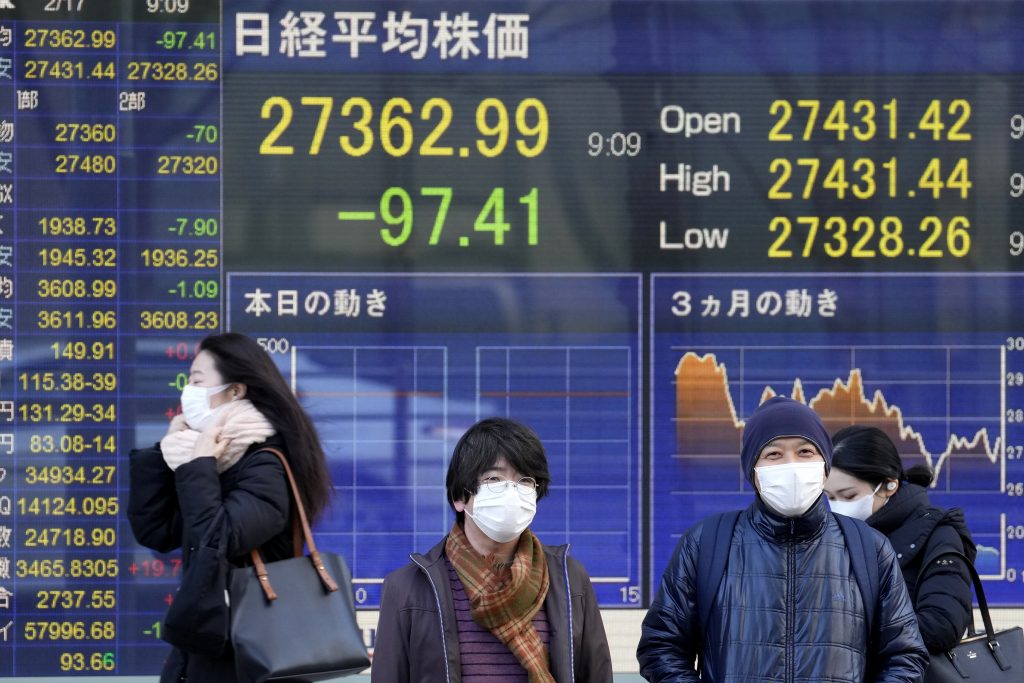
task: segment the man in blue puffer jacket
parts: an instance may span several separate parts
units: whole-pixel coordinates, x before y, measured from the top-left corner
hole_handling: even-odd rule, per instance
[[[781,682],[921,682],[928,659],[895,554],[883,535],[871,532],[877,556],[878,586],[876,604],[866,605],[854,574],[847,542],[822,493],[825,477],[831,464],[831,441],[819,417],[803,403],[776,396],[755,409],[744,429],[741,458],[743,469],[758,495],[754,502],[740,514],[730,538],[717,541],[730,544],[727,564],[706,622],[702,624],[697,605],[697,571],[702,522],[685,532],[666,569],[657,596],[644,620],[637,656],[646,681]]]

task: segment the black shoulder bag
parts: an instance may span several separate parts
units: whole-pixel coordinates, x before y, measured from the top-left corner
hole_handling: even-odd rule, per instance
[[[356,620],[350,573],[344,559],[335,553],[317,551],[297,485],[285,456],[275,449],[265,448],[281,460],[288,478],[301,530],[295,529],[295,557],[265,564],[257,549],[251,552],[253,567],[232,569],[230,580],[231,618],[231,641],[234,647],[237,679],[254,683],[296,677],[306,681],[317,681],[360,672],[371,664]],[[302,538],[308,549],[309,555],[302,555]]]
[[[978,603],[985,627],[985,634],[970,634],[950,650],[941,654],[932,654],[930,664],[924,679],[924,683],[961,683],[965,681],[979,681],[985,683],[1019,683],[1024,680],[1024,632],[1020,626],[998,632],[994,630],[980,577],[973,565],[962,553],[946,553],[963,559],[971,574]]]

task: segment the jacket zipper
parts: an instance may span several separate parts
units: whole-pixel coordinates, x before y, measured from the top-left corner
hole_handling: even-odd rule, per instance
[[[572,620],[572,611],[571,588],[568,575],[568,544],[563,558],[563,573],[566,585],[567,608],[569,635],[568,639],[569,651],[570,681],[575,681],[574,662],[574,650]],[[437,607],[440,626],[441,638],[445,665],[446,681],[450,683],[451,679],[449,669],[443,615],[437,588],[427,569],[415,557],[410,556],[411,560],[422,570],[429,582],[435,597],[435,603]]]
[[[796,590],[795,567],[795,545],[793,541],[795,534],[795,522],[790,519],[790,532],[791,536],[787,545],[787,581],[788,585],[787,600],[786,667],[786,682],[794,682],[794,664],[795,654],[794,650],[795,628],[795,610]]]
[[[423,565],[414,557],[410,555],[410,559],[422,570],[429,582],[435,597],[435,601],[438,611],[442,647],[444,659],[446,682],[450,683],[451,679],[449,669],[443,615],[438,590],[432,578],[424,565]]]
[[[569,636],[568,640],[569,650],[570,682],[575,682],[574,663],[574,648],[573,639],[574,641],[572,618],[572,611],[571,588],[568,575],[568,555],[569,547],[567,543],[565,554],[563,556],[563,569],[566,587],[567,605]]]

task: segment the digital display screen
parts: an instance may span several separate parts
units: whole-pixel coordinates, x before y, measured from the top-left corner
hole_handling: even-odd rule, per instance
[[[763,398],[780,393],[808,402],[834,431],[853,422],[878,425],[894,439],[907,466],[927,462],[937,473],[932,503],[963,508],[979,549],[977,566],[998,617],[1019,624],[1024,566],[1024,239],[1024,17],[1013,2],[656,1],[0,0],[0,677],[155,676],[169,647],[160,638],[164,613],[180,578],[180,559],[137,546],[126,518],[129,450],[159,441],[173,416],[199,339],[227,329],[252,335],[271,355],[320,431],[336,496],[316,530],[318,545],[346,557],[369,646],[383,577],[440,540],[455,521],[443,488],[447,461],[461,433],[480,418],[501,414],[530,424],[545,443],[553,480],[532,527],[546,544],[567,544],[590,573],[608,628],[616,671],[634,672],[639,623],[680,534],[707,514],[746,506],[754,498],[738,460],[742,423]]]

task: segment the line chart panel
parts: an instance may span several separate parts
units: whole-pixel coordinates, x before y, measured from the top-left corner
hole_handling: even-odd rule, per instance
[[[836,276],[652,277],[652,576],[657,576],[682,531],[714,511],[747,506],[754,494],[738,464],[744,419],[767,397],[782,394],[807,403],[822,417],[830,434],[851,423],[870,424],[883,429],[896,444],[906,466],[927,463],[937,474],[930,497],[937,505],[963,507],[979,546],[978,569],[989,583],[990,602],[1017,605],[1021,598],[1012,590],[1024,552],[1007,540],[1007,525],[1020,518],[1024,504],[1016,485],[1024,476],[1019,451],[1024,435],[1024,394],[1015,378],[1024,368],[1017,331],[1024,330],[1020,316],[1006,296],[1022,283],[1020,277],[894,276],[871,281],[856,275]],[[985,324],[958,324],[966,315],[984,320]]]
[[[316,529],[318,544],[345,555],[351,566],[360,606],[378,606],[383,576],[407,562],[410,553],[426,551],[442,538],[455,519],[446,501],[445,474],[452,449],[464,430],[483,416],[508,416],[532,426],[545,444],[552,478],[550,494],[539,503],[534,529],[546,544],[571,543],[571,553],[587,566],[602,606],[630,606],[640,600],[641,554],[639,410],[640,384],[640,277],[635,275],[512,275],[234,274],[229,275],[229,317],[231,328],[262,340],[315,422],[326,449],[336,494],[332,507]]]

